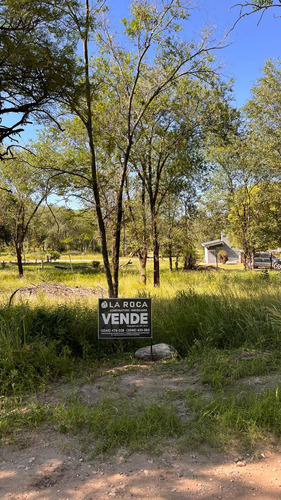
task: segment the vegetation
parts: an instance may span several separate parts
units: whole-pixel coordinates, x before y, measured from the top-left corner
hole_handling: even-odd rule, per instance
[[[16,439],[18,432],[27,426],[35,426],[47,424],[60,432],[93,435],[95,446],[91,453],[107,453],[121,446],[136,449],[151,449],[155,444],[154,438],[161,436],[163,445],[171,438],[176,439],[181,450],[197,444],[201,446],[208,444],[221,447],[231,444],[254,452],[262,438],[267,441],[267,436],[279,436],[278,418],[281,409],[277,381],[274,386],[256,394],[240,384],[249,377],[269,376],[280,372],[280,335],[281,317],[279,312],[281,276],[278,271],[269,271],[266,281],[261,271],[224,270],[220,263],[218,271],[189,271],[169,272],[168,259],[161,263],[162,287],[156,290],[153,286],[153,262],[148,263],[148,280],[146,293],[153,297],[153,321],[154,343],[165,342],[174,346],[182,359],[162,365],[166,375],[186,377],[191,369],[197,371],[201,389],[196,393],[179,386],[177,393],[166,391],[157,402],[134,399],[105,397],[92,406],[86,406],[82,399],[61,397],[51,403],[39,403],[30,398],[35,391],[42,390],[55,380],[94,380],[110,369],[114,375],[114,366],[130,364],[136,370],[140,370],[138,362],[132,360],[133,352],[141,345],[138,340],[109,341],[101,345],[101,363],[97,359],[97,304],[95,298],[68,303],[63,299],[40,296],[22,303],[14,296],[11,307],[7,305],[12,290],[31,281],[36,283],[40,279],[56,282],[62,280],[65,284],[85,286],[107,283],[102,270],[92,268],[91,263],[80,264],[73,262],[73,271],[54,269],[55,263],[46,264],[39,274],[35,264],[26,266],[25,278],[18,279],[15,269],[9,266],[1,270],[0,344],[0,378],[2,409],[0,423],[1,436],[5,440]],[[124,296],[143,296],[143,287],[138,278],[137,259],[133,259],[132,267],[123,267],[120,271],[120,290]],[[173,403],[179,399],[185,404],[185,414],[179,413]],[[159,370],[162,366],[156,364],[151,370]]]
[[[153,437],[170,439],[184,449],[191,444],[242,445],[251,451],[261,439],[280,439],[280,389],[273,376],[280,373],[281,299],[281,274],[277,271],[254,271],[254,253],[281,247],[280,227],[281,215],[280,150],[281,79],[280,62],[266,61],[262,76],[253,87],[252,97],[242,111],[232,107],[232,82],[224,81],[214,57],[225,42],[214,42],[210,28],[195,40],[186,37],[184,28],[194,10],[186,0],[164,0],[157,2],[132,0],[129,17],[122,20],[123,32],[113,33],[106,20],[107,2],[83,0],[5,0],[0,5],[1,75],[0,106],[0,243],[2,264],[0,270],[0,438],[12,440],[23,427],[48,424],[60,432],[92,435],[95,441],[94,453],[110,452],[120,445],[144,450],[155,444]],[[108,290],[108,297],[153,297],[153,342],[173,344],[181,359],[153,366],[148,369],[187,377],[191,369],[196,373],[198,387],[164,391],[154,402],[134,397],[104,397],[88,407],[82,397],[62,397],[47,404],[38,399],[53,381],[83,381],[105,376],[119,363],[124,370],[142,370],[132,356],[140,341],[118,340],[102,343],[99,362],[97,334],[97,299],[91,294],[78,298],[80,287]],[[219,238],[223,230],[244,253],[245,265],[229,266],[227,252],[219,251],[217,268],[196,269],[202,255],[202,242]],[[30,120],[44,125],[37,141],[18,148],[16,137]],[[272,0],[242,1],[240,17],[277,7]],[[245,378],[270,376],[273,387],[254,392],[245,386]],[[57,285],[57,292],[49,296],[40,291],[32,297],[28,286],[42,283]],[[65,284],[73,288],[73,300],[57,293]]]

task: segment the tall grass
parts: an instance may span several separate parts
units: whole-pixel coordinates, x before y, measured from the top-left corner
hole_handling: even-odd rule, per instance
[[[213,445],[222,447],[229,444],[238,445],[248,451],[253,450],[265,440],[269,437],[269,433],[276,438],[280,438],[281,433],[280,428],[281,410],[280,391],[280,386],[273,390],[268,390],[264,393],[257,394],[249,389],[241,391],[232,391],[229,393],[218,393],[215,397],[208,401],[201,396],[192,392],[188,393],[186,401],[186,405],[191,413],[191,421],[189,427],[189,433],[185,439],[186,443],[191,441],[193,444],[208,443]],[[204,433],[201,432],[203,427]]]
[[[122,268],[120,275],[120,295],[131,297],[151,295],[153,302],[153,343],[165,342],[173,345],[182,357],[186,356],[194,349],[227,349],[250,348],[264,350],[279,349],[281,337],[281,314],[279,313],[281,301],[281,273],[272,271],[266,278],[259,272],[222,271],[178,272],[169,273],[166,268],[162,268],[162,283],[160,289],[154,289],[151,284],[152,276],[152,263],[149,264],[148,273],[149,283],[145,289],[139,282],[137,266],[135,262],[133,266]],[[104,274],[90,268],[61,271],[50,265],[43,273],[34,266],[27,267],[25,278],[21,281],[17,277],[15,268],[0,269],[0,289],[1,293],[0,316],[0,393],[20,392],[66,373],[77,359],[89,359],[93,360],[97,358],[97,298],[81,302],[63,303],[42,297],[37,300],[20,302],[15,299],[11,307],[7,306],[10,293],[20,286],[39,282],[42,277],[47,281],[54,281],[72,285],[85,286],[105,285]],[[101,356],[107,356],[120,352],[132,352],[137,348],[145,344],[144,340],[117,341],[103,341],[101,345]]]
[[[58,351],[55,339],[48,340],[44,338],[37,337],[31,338],[25,316],[17,314],[13,315],[9,309],[7,316],[2,315],[0,319],[0,395],[15,394],[23,394],[31,391],[46,382],[63,375],[69,371],[71,363],[69,352],[65,346]]]

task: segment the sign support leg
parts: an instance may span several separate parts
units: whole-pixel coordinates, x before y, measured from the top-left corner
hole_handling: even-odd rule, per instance
[[[98,338],[98,360],[100,363],[100,341]]]
[[[153,346],[152,337],[151,340],[151,361],[153,361]]]

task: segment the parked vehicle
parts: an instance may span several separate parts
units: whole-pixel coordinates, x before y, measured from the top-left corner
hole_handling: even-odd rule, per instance
[[[281,259],[276,257],[270,253],[268,252],[259,252],[255,254],[254,259],[254,268],[266,268],[281,269]]]

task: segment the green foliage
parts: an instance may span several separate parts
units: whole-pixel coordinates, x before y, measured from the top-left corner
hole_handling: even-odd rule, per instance
[[[74,81],[77,79],[79,72],[74,55],[76,47],[76,43],[74,25],[70,18],[66,24],[63,19],[69,4],[77,8],[76,0],[69,2],[60,0],[54,4],[48,0],[39,0],[35,2],[31,0],[6,0],[1,2],[0,12],[1,26],[0,32],[1,82],[1,91],[5,95],[0,112],[5,121],[6,116],[15,115],[11,126],[11,120],[1,128],[0,143],[6,137],[13,141],[13,137],[24,129],[26,122],[34,112],[40,115],[40,111],[46,111],[50,117],[51,104],[58,96],[61,90],[66,92],[73,88]],[[72,77],[70,82],[69,77],[70,73]]]
[[[93,350],[95,351],[96,347],[96,338],[92,331],[96,331],[97,324],[96,311],[92,311],[76,304],[72,306],[62,305],[58,307],[38,307],[33,311],[27,310],[29,325],[29,329],[27,335],[28,340],[36,338],[45,339],[49,342],[55,344],[56,349],[59,354],[63,353],[65,349],[73,356],[84,357]]]
[[[273,0],[253,0],[253,3],[256,9],[265,8],[271,6],[273,4]]]
[[[71,368],[71,362],[68,349],[64,345],[58,354],[55,341],[48,341],[46,338],[38,337],[32,340],[28,340],[29,334],[27,330],[26,317],[16,313],[15,317],[4,318],[2,314],[0,325],[0,395],[13,394],[20,394],[29,392],[49,381],[68,373]]]
[[[34,429],[40,425],[45,419],[47,412],[43,405],[36,403],[27,402],[23,405],[22,399],[4,398],[0,398],[0,441],[7,443],[8,440],[12,441],[16,434],[24,428]]]
[[[192,412],[192,422],[190,426],[190,435],[187,442],[193,441],[193,445],[197,442],[223,447],[230,444],[238,444],[249,451],[261,443],[261,440],[269,433],[279,438],[280,434],[281,403],[280,398],[280,389],[278,386],[276,389],[267,391],[261,394],[256,394],[252,391],[248,389],[244,389],[239,392],[234,390],[230,393],[220,393],[215,397],[208,401],[200,395],[190,392],[187,397],[187,406]],[[204,427],[204,435],[199,431]]]
[[[219,251],[218,253],[218,257],[219,261],[223,264],[227,264],[226,263],[228,260],[228,255],[226,251]]]
[[[278,117],[281,109],[281,96],[280,92],[281,72],[280,60],[274,61],[270,59],[265,62],[262,77],[258,79],[252,89],[252,97],[245,106],[246,115],[249,121],[249,127],[255,139],[255,154],[266,167],[267,170],[271,175],[280,173],[280,159],[278,146],[281,138],[280,125]]]
[[[200,361],[200,381],[209,385],[216,390],[224,388],[234,384],[234,382],[245,377],[266,375],[278,369],[280,362],[280,354],[269,352],[264,353],[257,350],[242,349],[231,351],[212,349],[205,351],[199,351],[194,359]]]
[[[50,259],[53,261],[59,260],[61,255],[58,251],[52,251],[50,254]]]

